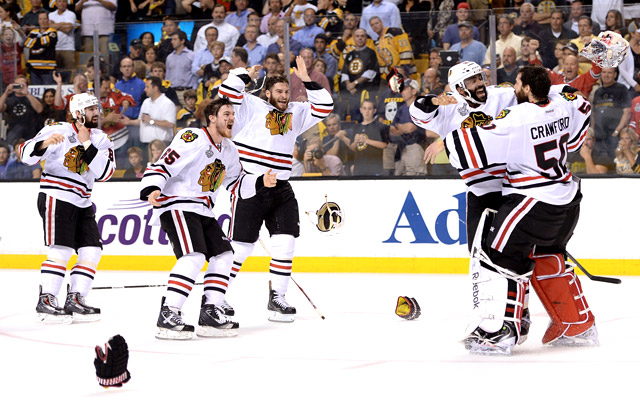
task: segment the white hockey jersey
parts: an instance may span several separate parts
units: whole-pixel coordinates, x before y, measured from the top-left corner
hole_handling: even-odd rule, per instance
[[[219,88],[219,95],[227,97],[234,104],[235,122],[233,129],[233,141],[237,146],[243,166],[251,174],[262,175],[270,169],[277,173],[277,180],[288,180],[291,174],[294,146],[297,137],[329,115],[333,109],[333,101],[330,93],[322,88],[315,90],[307,88],[308,102],[290,102],[287,109],[282,112],[268,102],[250,94],[244,92],[245,83],[233,70]]]
[[[438,107],[432,112],[426,113],[415,106],[415,101],[410,108],[410,113],[413,123],[420,127],[436,132],[441,138],[445,138],[452,131],[461,128],[469,128],[491,124],[500,111],[517,103],[514,89],[511,87],[489,86],[487,90],[487,102],[476,108],[471,108],[467,102],[457,93],[448,93],[457,99],[458,103]],[[472,168],[459,172],[472,192],[478,196],[493,192],[498,192],[502,190],[502,180],[506,171],[505,166],[499,163],[482,169]]]
[[[158,187],[162,193],[157,199],[161,206],[154,206],[152,222],[155,222],[163,212],[175,209],[192,212],[209,217],[215,217],[212,210],[220,187],[224,186],[227,191],[241,198],[251,198],[256,192],[256,180],[262,176],[246,174],[240,163],[238,150],[230,139],[224,138],[219,148],[215,144],[206,128],[186,128],[179,131],[156,163],[149,165],[145,170],[142,181],[143,189]]]
[[[33,138],[22,144],[19,149],[22,162],[28,165],[34,165],[42,160],[46,160],[40,183],[40,191],[54,198],[73,204],[78,207],[83,208],[91,206],[90,196],[95,181],[106,181],[110,179],[116,169],[112,140],[100,129],[90,129],[90,138],[92,145],[86,150],[79,140],[76,127],[73,123],[59,122],[52,125],[46,126]],[[60,134],[65,137],[64,141],[58,144],[49,146],[43,151],[36,151],[39,145],[54,134]]]
[[[489,126],[457,129],[445,138],[445,144],[452,166],[464,170],[470,168],[480,169],[498,163],[505,163],[507,171],[503,181],[503,194],[521,194],[550,204],[561,205],[569,203],[575,196],[579,186],[566,167],[567,153],[578,151],[585,139],[590,120],[591,106],[583,97],[567,93],[550,93],[548,102],[542,104],[524,103],[503,110]]]

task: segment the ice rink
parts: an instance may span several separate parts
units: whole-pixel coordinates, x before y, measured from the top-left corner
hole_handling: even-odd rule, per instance
[[[469,355],[460,342],[467,322],[466,275],[380,274],[294,274],[297,281],[327,318],[322,321],[293,283],[286,298],[298,309],[298,319],[292,324],[267,322],[268,273],[241,273],[229,290],[228,301],[236,310],[236,319],[240,324],[240,335],[234,338],[161,341],[153,337],[163,288],[95,290],[88,296],[88,304],[102,307],[102,321],[64,326],[42,326],[34,320],[40,271],[0,269],[0,399],[299,399],[458,399],[466,395],[474,399],[522,398],[527,399],[559,399],[640,398],[637,380],[640,375],[640,312],[637,299],[640,288],[640,277],[624,277],[621,285],[592,282],[581,275],[584,290],[596,318],[601,345],[595,348],[558,348],[541,346],[540,340],[549,320],[533,292],[530,304],[533,322],[528,342],[516,348],[512,357]],[[119,389],[104,389],[96,383],[93,361],[95,344],[102,344],[113,334],[122,334],[129,344],[131,381]],[[98,272],[94,286],[165,284],[169,272]],[[393,314],[398,294],[416,297],[422,308],[422,316],[417,321],[404,321]],[[203,287],[198,285],[185,305],[185,321],[196,325]]]

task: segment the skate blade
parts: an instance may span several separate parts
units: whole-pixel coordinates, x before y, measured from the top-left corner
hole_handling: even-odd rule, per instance
[[[274,322],[294,322],[295,318],[295,314],[285,314],[279,313],[275,311],[269,311],[269,313],[268,320]]]
[[[239,328],[230,328],[224,329],[207,326],[201,326],[199,325],[196,330],[197,336],[202,337],[208,338],[215,337],[233,337],[237,336],[239,332]]]
[[[524,335],[521,335],[519,340],[518,341],[517,345],[522,345],[528,338],[528,334]]]
[[[510,356],[513,346],[508,345],[504,346],[498,346],[490,344],[485,343],[481,343],[466,341],[465,344],[465,348],[472,354],[476,354],[494,356],[492,355],[503,356]]]
[[[562,336],[546,344],[551,346],[578,347],[588,347],[599,346],[598,334],[595,324],[586,331],[582,333],[575,336]]]
[[[193,331],[176,331],[164,328],[158,327],[155,336],[157,339],[168,340],[189,340],[193,338]]]
[[[72,323],[73,319],[72,315],[55,315],[44,313],[37,313],[37,321],[43,324],[48,325],[67,325]]]
[[[83,322],[92,322],[99,321],[101,318],[101,314],[87,314],[73,313],[73,321],[74,323],[78,322],[82,323]]]

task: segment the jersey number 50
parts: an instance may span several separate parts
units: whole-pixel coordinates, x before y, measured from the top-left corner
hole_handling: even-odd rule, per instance
[[[537,164],[542,170],[547,171],[551,169],[555,172],[555,176],[553,176],[549,173],[545,172],[541,172],[541,175],[549,179],[558,179],[566,174],[567,143],[569,139],[569,133],[562,135],[557,141],[556,139],[536,145],[534,147]],[[560,148],[560,158],[550,157],[548,159],[546,153]]]

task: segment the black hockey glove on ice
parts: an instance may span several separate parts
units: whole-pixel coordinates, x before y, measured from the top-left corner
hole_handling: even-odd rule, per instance
[[[96,356],[94,363],[96,370],[97,379],[100,385],[104,387],[120,387],[131,379],[131,375],[127,369],[127,365],[129,356],[128,347],[124,337],[117,335],[108,340],[105,346],[104,350],[99,346],[95,347]]]
[[[419,305],[415,299],[407,296],[399,296],[398,299],[396,309],[396,314],[400,317],[404,319],[411,320],[417,319],[421,314],[421,310]]]

